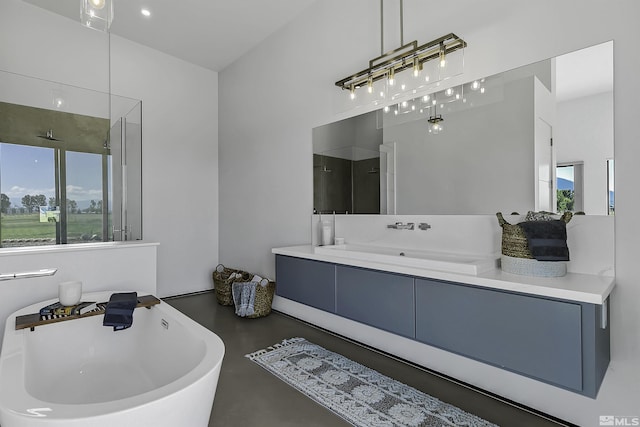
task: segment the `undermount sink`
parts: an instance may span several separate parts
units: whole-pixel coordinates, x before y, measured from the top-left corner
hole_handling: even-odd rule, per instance
[[[359,244],[345,244],[339,245],[318,246],[314,248],[314,253],[329,255],[346,258],[391,264],[457,273],[476,275],[496,268],[498,258],[493,256],[471,255],[444,253],[379,246]]]

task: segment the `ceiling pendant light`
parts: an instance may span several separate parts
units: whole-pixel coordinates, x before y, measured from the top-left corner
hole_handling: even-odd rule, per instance
[[[444,120],[442,116],[437,114],[437,103],[434,98],[434,115],[430,116],[428,120],[429,124],[429,133],[436,135],[443,131],[442,123]]]
[[[427,83],[431,84],[442,79],[444,68],[449,69],[447,56],[456,51],[464,49],[467,45],[464,40],[452,33],[446,35],[427,43],[420,45],[415,40],[405,45],[403,39],[403,0],[400,0],[400,12],[401,46],[393,50],[383,53],[383,0],[380,0],[381,4],[380,12],[381,22],[381,55],[369,61],[369,66],[365,69],[342,79],[334,83],[340,88],[351,92],[352,88],[369,87],[377,81],[386,78],[388,88],[395,86],[394,97],[401,92],[413,89]],[[396,74],[408,69],[412,70],[414,77],[421,76],[424,64],[430,61],[434,64],[438,64],[436,68],[441,70],[431,79],[429,74],[433,74],[434,69],[427,72],[424,78],[414,79],[415,83],[408,83],[400,77],[400,84],[396,84]]]
[[[113,0],[80,0],[80,15],[81,23],[86,27],[106,32],[108,32],[113,19]]]

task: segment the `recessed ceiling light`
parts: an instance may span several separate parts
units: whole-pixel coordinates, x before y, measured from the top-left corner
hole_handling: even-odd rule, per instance
[[[141,10],[142,15],[146,16],[144,17],[148,17],[152,14],[151,13],[149,9],[144,8],[142,9]]]

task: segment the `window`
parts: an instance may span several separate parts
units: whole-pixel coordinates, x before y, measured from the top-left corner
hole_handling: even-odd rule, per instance
[[[584,211],[583,171],[583,162],[572,162],[570,163],[559,163],[556,168],[557,203],[556,208],[557,212],[563,212],[567,211],[576,212]]]
[[[608,211],[608,215],[615,215],[615,196],[614,173],[614,159],[607,159],[607,191]]]

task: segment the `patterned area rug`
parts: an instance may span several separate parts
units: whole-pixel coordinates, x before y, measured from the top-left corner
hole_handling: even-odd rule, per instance
[[[408,426],[412,427],[443,426],[458,426],[483,427],[495,425],[386,376],[301,338],[292,338],[268,348],[245,356],[355,426],[368,427],[377,427]]]

